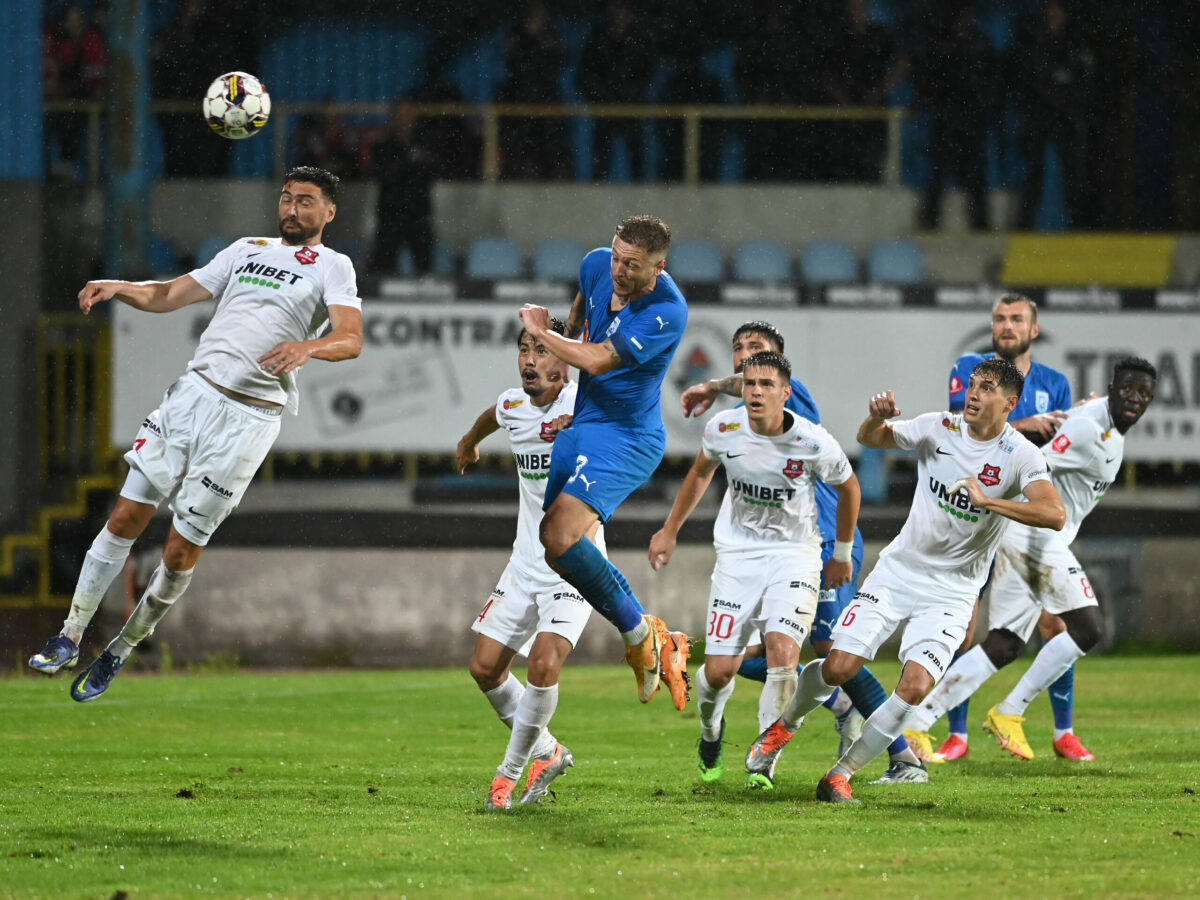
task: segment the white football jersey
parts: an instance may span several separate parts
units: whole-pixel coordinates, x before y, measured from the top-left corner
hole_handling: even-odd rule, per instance
[[[217,385],[263,400],[285,405],[292,414],[298,412],[297,371],[274,376],[262,370],[257,360],[281,342],[309,340],[319,336],[328,321],[328,306],[341,305],[361,309],[353,265],[348,257],[320,244],[311,247],[284,245],[281,238],[242,238],[225,248],[206,265],[188,273],[217,300],[216,310],[187,369],[200,373]]]
[[[815,477],[831,485],[842,485],[853,473],[849,462],[838,442],[821,426],[785,410],[785,432],[776,436],[759,435],[751,429],[746,409],[741,407],[715,415],[705,426],[701,447],[706,456],[725,465],[728,484],[714,528],[714,545],[719,552],[740,552],[787,551],[802,543],[820,550],[821,542],[814,491]]]
[[[1123,458],[1124,436],[1113,425],[1107,397],[1101,397],[1072,408],[1054,436],[1041,450],[1050,468],[1052,481],[1062,497],[1066,515],[1066,524],[1060,532],[1033,528],[1014,523],[1012,532],[1005,538],[1006,545],[1018,545],[1033,550],[1051,541],[1067,546],[1074,540],[1084,519],[1093,510],[1115,478]]]
[[[1011,520],[972,505],[964,489],[951,494],[949,488],[957,480],[974,475],[987,496],[1012,500],[1034,481],[1050,481],[1046,463],[1037,447],[1007,423],[998,437],[984,443],[971,439],[961,413],[928,413],[906,421],[891,423],[897,446],[918,452],[917,485],[909,514],[898,536],[881,553],[881,557],[891,556],[908,570],[921,573],[938,585],[958,593],[977,592],[983,585],[997,547]]]
[[[528,571],[541,574],[550,573],[553,579],[562,579],[559,575],[553,574],[545,560],[539,530],[555,433],[550,433],[550,425],[557,416],[573,413],[578,383],[572,381],[565,384],[554,401],[546,407],[536,407],[522,388],[507,389],[499,396],[495,408],[495,420],[508,431],[511,448],[519,478],[519,503],[517,535],[513,545],[512,561]],[[593,541],[601,551],[605,551],[602,526]]]

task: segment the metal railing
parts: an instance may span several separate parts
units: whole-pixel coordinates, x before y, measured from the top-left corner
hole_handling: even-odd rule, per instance
[[[901,124],[908,114],[906,109],[878,107],[832,107],[757,105],[599,105],[575,104],[548,105],[516,104],[429,103],[413,105],[418,116],[466,118],[479,122],[482,141],[480,171],[485,183],[500,180],[500,122],[506,118],[553,118],[571,120],[594,118],[634,118],[648,121],[674,119],[683,123],[683,183],[698,184],[701,170],[701,130],[704,123],[734,120],[755,121],[877,121],[886,123],[887,137],[881,183],[892,186],[900,184],[901,160]],[[388,117],[393,104],[385,102],[280,102],[272,108],[273,172],[277,178],[285,171],[291,130],[286,124],[291,117],[309,114]],[[97,101],[46,101],[46,115],[87,115],[87,181],[97,183],[100,171],[103,104]],[[150,114],[193,114],[200,117],[199,101],[157,100],[150,103]]]

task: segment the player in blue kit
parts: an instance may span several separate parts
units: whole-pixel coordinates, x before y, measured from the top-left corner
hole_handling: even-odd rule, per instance
[[[751,355],[762,352],[784,353],[784,337],[773,324],[763,321],[751,321],[740,326],[734,333],[732,340],[734,374],[690,387],[682,393],[681,404],[685,416],[698,416],[706,412],[719,394],[741,397],[743,381],[741,373],[744,364]],[[840,741],[839,756],[859,735],[863,721],[887,699],[887,693],[873,673],[865,665],[856,676],[838,689],[825,704],[835,715]],[[853,562],[853,575],[847,583],[831,590],[822,585],[809,641],[818,657],[825,657],[832,646],[832,628],[854,597],[863,557],[863,537],[856,526],[852,545],[840,551]],[[815,483],[818,524],[822,542],[821,565],[826,565],[837,554],[836,529],[837,491],[819,478]],[[888,748],[891,764],[878,783],[928,780],[926,768],[900,736]],[[794,683],[794,672],[770,672],[765,657],[756,647],[751,649],[736,674],[764,683],[772,679],[789,679]],[[818,408],[808,389],[799,379],[791,377],[791,392],[784,407],[816,424],[821,424]],[[782,710],[775,710],[768,723]]]
[[[683,710],[688,697],[686,665],[689,647],[686,635],[669,631],[661,619],[645,613],[624,576],[586,536],[596,521],[607,522],[617,507],[654,472],[662,458],[667,439],[660,409],[661,384],[686,327],[688,311],[684,296],[665,269],[671,229],[659,219],[645,215],[628,217],[618,225],[611,247],[590,251],[580,264],[579,287],[567,325],[574,336],[582,326],[581,339],[559,335],[550,328],[551,318],[547,309],[527,303],[519,312],[520,319],[531,337],[564,362],[580,370],[573,422],[554,441],[540,533],[548,564],[578,590],[588,602],[619,630],[626,645],[626,660],[634,670],[641,702],[648,702],[663,679],[677,709]]]
[[[1026,378],[1022,394],[1009,419],[1009,424],[1038,446],[1046,443],[1065,418],[1072,402],[1069,380],[1064,374],[1031,359],[1030,346],[1039,334],[1036,302],[1018,293],[1005,293],[994,303],[992,311],[993,354],[964,353],[956,362],[949,380],[949,411],[962,412],[967,382],[975,366],[985,358],[1000,357],[1014,363]],[[1063,754],[1083,761],[1092,757],[1075,736],[1072,727],[1074,666],[1051,686],[1049,693],[1054,714],[1057,737],[1063,737]],[[947,716],[950,734],[936,752],[918,734],[914,750],[928,761],[952,761],[968,755],[967,721],[969,702],[965,701],[950,710]],[[1043,642],[1066,630],[1060,618],[1046,612],[1038,623]],[[969,648],[976,624],[974,616],[967,631],[968,640],[955,656],[957,661]]]

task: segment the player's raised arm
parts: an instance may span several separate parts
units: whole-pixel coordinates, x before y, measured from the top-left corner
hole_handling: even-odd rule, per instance
[[[710,380],[687,388],[681,395],[681,405],[684,416],[698,417],[707,411],[720,393],[740,398],[742,394],[743,378],[739,372],[724,378]]]
[[[173,311],[193,303],[209,299],[212,295],[189,275],[184,275],[167,282],[150,281],[142,282],[113,281],[109,280],[89,281],[78,294],[78,301],[81,310],[86,316],[96,303],[104,302],[114,298],[134,308],[147,312],[162,313]]]
[[[710,459],[702,450],[697,456],[681,484],[672,508],[661,529],[652,536],[649,547],[649,561],[654,570],[659,570],[668,563],[676,545],[679,530],[698,504],[711,482],[713,475],[720,464],[718,460]]]
[[[360,354],[363,339],[361,309],[339,305],[330,305],[329,310],[331,328],[325,335],[312,340],[293,342],[281,342],[257,360],[263,370],[278,375],[296,370],[312,358],[328,361],[338,361],[355,358]]]
[[[585,320],[584,309],[585,311],[583,293],[577,292],[568,315],[565,333],[567,337],[574,339],[578,339],[582,333]]]
[[[494,407],[488,407],[477,418],[470,428],[460,439],[456,448],[456,466],[460,474],[464,474],[467,466],[478,462],[480,456],[477,445],[485,438],[499,429],[500,425],[496,418],[496,412]]]
[[[546,308],[527,303],[519,312],[519,318],[528,332],[558,358],[570,365],[594,375],[601,375],[623,366],[624,362],[609,339],[601,343],[583,342],[565,337],[550,329],[550,314]]]
[[[963,485],[972,503],[976,506],[1029,526],[1061,530],[1066,522],[1066,514],[1061,497],[1050,480],[1035,481],[1026,486],[1023,492],[1028,502],[1014,501],[986,496],[976,477],[965,479]]]
[[[898,449],[892,429],[886,420],[900,415],[900,410],[896,407],[893,390],[874,394],[869,401],[869,416],[861,423],[856,439],[861,445],[875,449]]]

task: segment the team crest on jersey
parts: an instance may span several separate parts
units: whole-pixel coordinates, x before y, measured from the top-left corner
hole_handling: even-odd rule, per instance
[[[1000,484],[1000,468],[994,465],[984,464],[982,469],[977,477],[980,483],[986,486],[992,487]]]
[[[315,263],[319,255],[310,247],[304,246],[294,254],[296,259],[303,265],[309,265]]]
[[[265,239],[248,239],[245,243],[257,246],[267,246],[270,242]]]
[[[790,478],[795,478],[800,476],[803,472],[803,461],[789,458],[781,473]]]
[[[721,433],[732,432],[740,429],[740,423],[736,422],[732,423],[722,423],[718,425],[718,431]]]
[[[952,374],[949,384],[949,394],[955,394],[961,392],[964,386],[962,381],[957,374]]]
[[[524,399],[506,399],[503,404],[503,408],[506,410],[514,409],[524,404]]]
[[[553,430],[553,422],[543,422],[541,425],[540,435],[539,436],[543,441],[553,443],[557,434]]]
[[[961,430],[959,426],[954,423],[949,417],[944,417],[941,422],[942,426],[948,430],[959,434]]]
[[[1047,391],[1039,390],[1035,390],[1035,403],[1037,412],[1042,413],[1049,411],[1050,407],[1050,396]]]
[[[1069,437],[1064,433],[1060,433],[1055,437],[1051,443],[1051,449],[1057,452],[1062,453],[1066,451],[1071,444]]]

